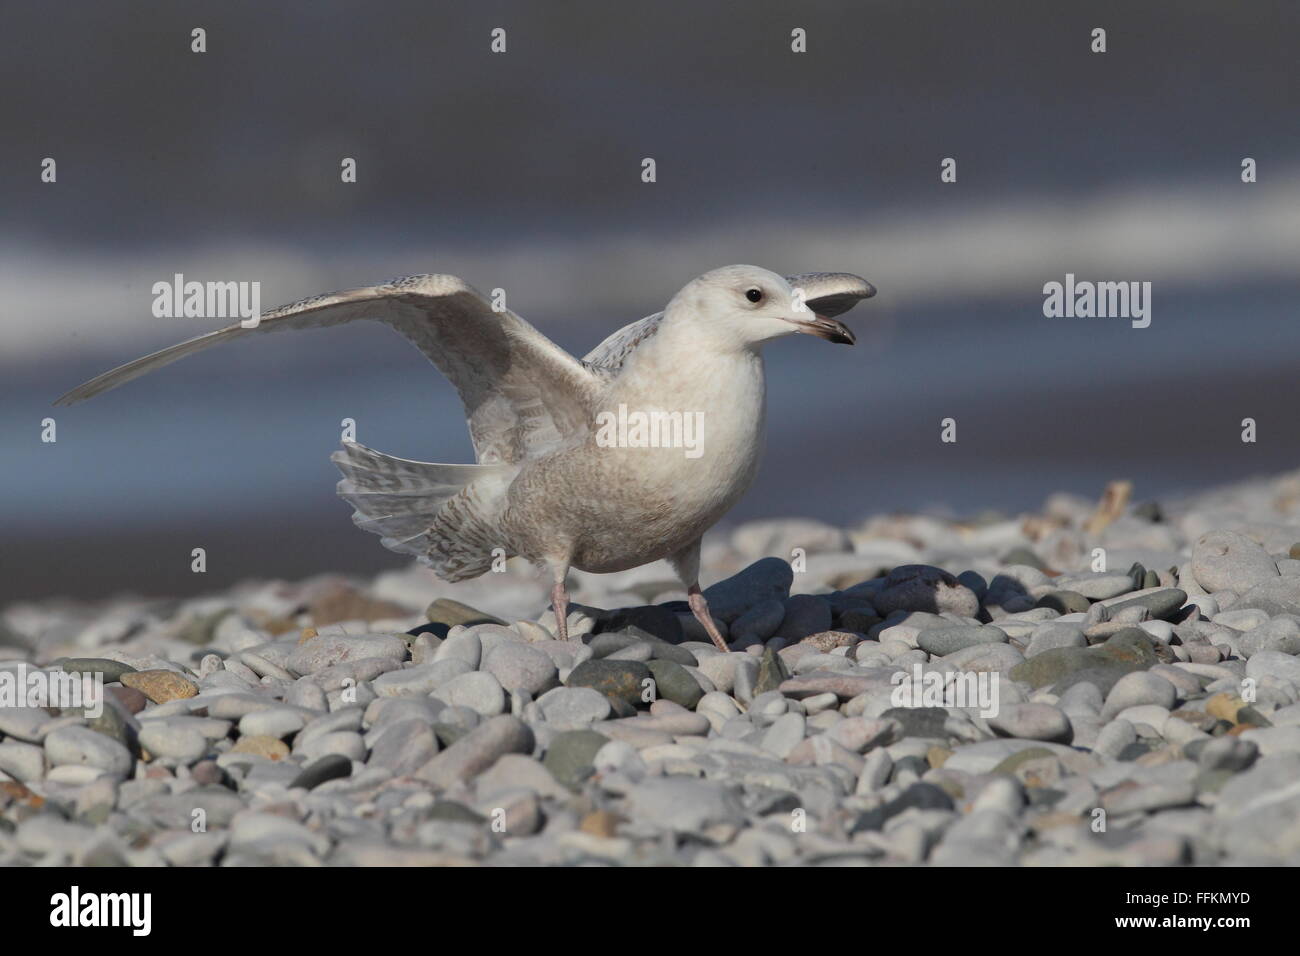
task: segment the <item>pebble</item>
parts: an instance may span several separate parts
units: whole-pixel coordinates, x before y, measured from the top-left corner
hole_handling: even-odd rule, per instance
[[[522,566],[452,586],[415,567],[381,574],[370,584],[256,583],[206,598],[151,604],[19,605],[5,613],[21,659],[118,678],[99,718],[0,705],[0,773],[0,851],[6,864],[305,865],[490,863],[500,865],[990,865],[1283,865],[1300,855],[1300,598],[1299,527],[1276,504],[1296,497],[1294,477],[1120,514],[1100,533],[1086,529],[1095,503],[1055,497],[1041,515],[965,523],[927,515],[877,516],[852,529],[812,528],[828,550],[814,550],[789,522],[715,539],[703,555],[706,574],[740,570],[707,591],[734,652],[718,652],[687,610],[680,587],[661,566],[575,578],[574,640],[553,640],[531,572]],[[917,665],[950,681],[978,672],[997,684],[997,709],[895,706],[896,677]],[[761,542],[809,549],[799,574]],[[1093,834],[1087,823],[1098,806],[1117,819],[1110,834]],[[1118,571],[1088,571],[1096,545]],[[191,832],[195,809],[205,811],[208,833]],[[806,814],[807,830],[790,830],[794,811]],[[410,628],[426,605],[431,623]]]
[[[644,663],[631,661],[590,660],[580,664],[571,671],[564,684],[569,687],[588,687],[602,693],[613,702],[622,702],[624,706],[634,708],[649,702],[643,698],[649,690],[653,679],[651,671]]]
[[[130,773],[134,763],[131,753],[119,742],[105,735],[81,726],[72,725],[58,728],[47,735],[44,740],[45,754],[51,766],[64,765],[85,766],[124,776]]]
[[[405,639],[393,635],[373,634],[341,636],[343,635],[322,635],[311,638],[301,645],[287,658],[286,667],[299,675],[314,674],[330,666],[370,658],[392,658],[399,661],[407,657],[408,647]]]
[[[207,738],[193,727],[169,723],[166,719],[150,721],[139,730],[139,743],[142,748],[157,757],[169,758],[187,764],[193,763],[200,759],[208,752],[209,746]]]
[[[492,717],[503,713],[506,709],[506,694],[499,681],[489,673],[480,671],[462,674],[441,685],[433,694],[434,699],[442,701],[450,706],[467,707],[486,717]]]
[[[1276,564],[1266,551],[1256,542],[1237,531],[1212,531],[1198,539],[1192,549],[1192,572],[1198,584],[1210,593],[1225,590],[1244,592],[1259,584],[1279,576]]]
[[[174,700],[196,697],[200,689],[196,683],[171,670],[145,670],[122,673],[120,680],[123,685],[137,690],[154,703],[161,704]]]
[[[514,716],[502,714],[491,718],[461,737],[449,747],[434,757],[414,775],[418,778],[444,788],[469,780],[489,767],[501,756],[508,753],[528,753],[532,751],[535,736],[528,725]]]
[[[1005,736],[1031,740],[1070,742],[1072,735],[1072,725],[1066,714],[1056,707],[1040,702],[1002,705],[998,714],[988,718],[988,725]]]

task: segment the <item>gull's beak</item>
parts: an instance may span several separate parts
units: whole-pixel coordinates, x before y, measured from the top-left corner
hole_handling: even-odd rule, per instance
[[[837,320],[824,316],[814,314],[814,318],[810,320],[796,319],[788,319],[796,328],[798,332],[813,335],[838,344],[855,344],[855,336],[847,326]]]

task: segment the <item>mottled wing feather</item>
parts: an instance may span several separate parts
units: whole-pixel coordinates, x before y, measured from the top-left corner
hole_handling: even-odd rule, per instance
[[[590,367],[608,372],[614,372],[621,368],[625,360],[638,346],[656,333],[664,315],[660,312],[632,323],[613,333],[583,358],[583,362]]]
[[[454,275],[415,275],[374,286],[315,296],[263,313],[259,325],[250,329],[236,325],[183,342],[100,375],[60,398],[55,404],[74,404],[204,348],[245,335],[283,330],[326,327],[363,319],[384,322],[412,342],[455,386],[464,405],[474,446],[481,463],[514,463],[554,448],[588,426],[588,402],[599,381],[592,372],[511,311],[496,312],[482,295]]]

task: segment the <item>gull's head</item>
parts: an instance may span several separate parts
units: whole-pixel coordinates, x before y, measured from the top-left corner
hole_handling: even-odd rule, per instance
[[[711,271],[691,281],[674,296],[665,311],[665,321],[689,326],[701,342],[712,341],[721,349],[754,348],[769,340],[796,333],[812,334],[836,343],[853,344],[856,338],[846,326],[828,316],[818,315],[807,303],[805,290],[793,286],[783,276],[755,266],[733,265]]]

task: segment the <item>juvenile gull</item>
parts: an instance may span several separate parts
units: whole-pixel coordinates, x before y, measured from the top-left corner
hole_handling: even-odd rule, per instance
[[[331,457],[344,476],[337,493],[355,507],[354,523],[377,534],[389,550],[414,555],[448,582],[474,577],[490,569],[496,555],[519,555],[551,571],[558,637],[567,639],[566,574],[571,567],[604,574],[667,558],[686,587],[691,610],[719,649],[727,650],[697,582],[702,535],[739,499],[753,479],[762,448],[765,387],[761,345],[797,331],[848,345],[855,341],[849,329],[834,318],[876,292],[870,283],[850,273],[814,273],[785,278],[756,266],[734,265],[715,270],[692,280],[671,299],[664,311],[623,327],[578,361],[511,311],[495,311],[488,300],[458,277],[418,274],[375,286],[316,296],[264,313],[255,327],[236,325],[194,338],[101,374],[57,399],[56,405],[72,405],[212,345],[259,332],[332,326],[364,318],[385,322],[413,343],[455,386],[464,405],[478,464],[436,464],[392,457],[349,441]],[[645,441],[611,441],[601,422],[626,411],[702,423],[696,448],[645,447]]]

